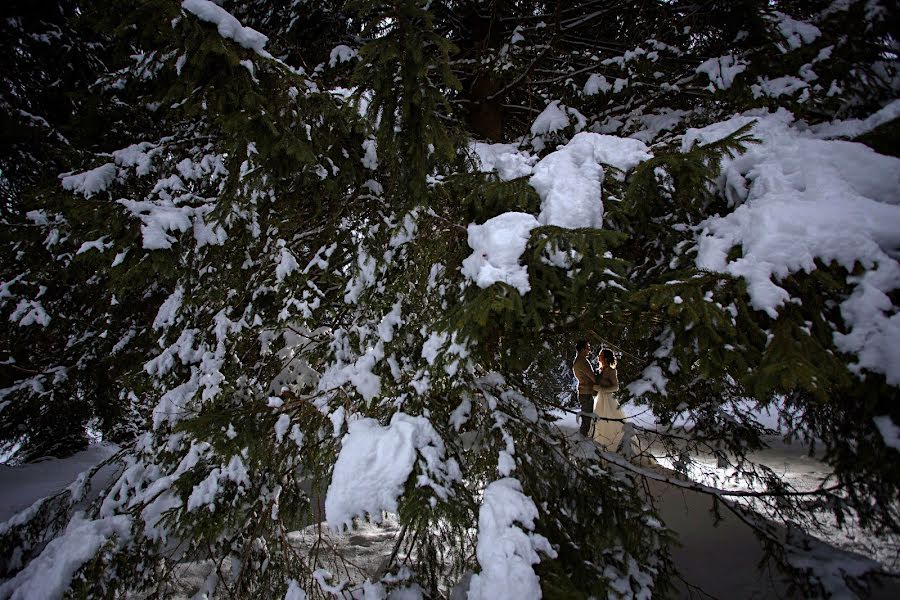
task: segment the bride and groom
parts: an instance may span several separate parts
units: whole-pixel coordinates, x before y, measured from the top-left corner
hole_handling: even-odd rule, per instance
[[[611,451],[616,451],[620,445],[624,434],[624,415],[613,395],[619,388],[616,370],[616,357],[610,349],[603,348],[597,357],[598,371],[594,370],[588,358],[592,348],[587,340],[579,340],[576,345],[577,356],[573,364],[573,371],[578,382],[578,397],[582,412],[579,432],[586,437],[590,437],[601,446]]]

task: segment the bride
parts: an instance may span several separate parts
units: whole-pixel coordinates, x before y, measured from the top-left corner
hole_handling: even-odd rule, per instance
[[[616,357],[610,349],[603,348],[598,356],[599,377],[594,387],[596,393],[593,412],[600,418],[596,420],[593,436],[594,441],[609,451],[618,451],[624,432],[624,422],[625,416],[614,397],[614,392],[618,391],[619,387],[616,369]]]

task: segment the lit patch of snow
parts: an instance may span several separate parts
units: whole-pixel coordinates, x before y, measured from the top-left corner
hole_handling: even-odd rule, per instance
[[[645,368],[639,378],[629,384],[627,388],[630,394],[635,398],[639,397],[647,393],[658,393],[664,396],[667,395],[666,388],[668,381],[664,375],[662,370],[658,365],[654,364]]]

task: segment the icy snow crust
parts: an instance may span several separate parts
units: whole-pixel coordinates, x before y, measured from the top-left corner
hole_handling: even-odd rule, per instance
[[[762,143],[748,147],[747,152],[736,158],[724,160],[719,184],[731,204],[737,206],[731,214],[709,218],[698,226],[697,267],[745,278],[752,306],[777,319],[779,307],[793,300],[777,281],[793,273],[813,271],[816,258],[825,263],[836,262],[851,272],[858,262],[867,270],[862,275],[847,277],[854,291],[841,305],[841,314],[851,331],[833,334],[839,350],[856,355],[859,362],[851,367],[883,373],[891,385],[900,385],[900,314],[892,314],[893,306],[887,294],[900,287],[900,265],[892,253],[900,246],[900,159],[877,154],[863,144],[818,139],[791,126],[793,116],[783,109],[776,113],[759,116],[741,116],[698,130],[690,130],[684,139],[682,150],[720,139],[748,123],[755,122],[752,133]],[[728,262],[728,251],[739,244],[743,250],[743,257]]]

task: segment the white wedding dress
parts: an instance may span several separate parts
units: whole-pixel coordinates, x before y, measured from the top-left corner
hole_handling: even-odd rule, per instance
[[[619,388],[616,369],[608,367],[602,371],[599,381],[603,381],[609,385],[599,384],[594,388],[598,390],[595,398],[593,412],[600,418],[595,420],[593,440],[606,449],[614,452],[619,449],[624,433],[624,423],[625,415],[614,398],[614,394]]]

